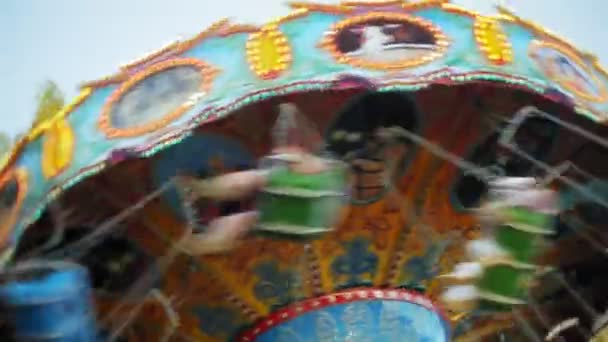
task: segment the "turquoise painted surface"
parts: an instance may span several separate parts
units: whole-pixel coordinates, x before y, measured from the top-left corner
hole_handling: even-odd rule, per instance
[[[477,51],[477,46],[474,40],[472,29],[473,21],[470,17],[462,16],[457,16],[439,9],[428,9],[417,12],[417,16],[427,20],[434,24],[447,36],[450,41],[450,46],[446,54],[441,58],[432,63],[431,65],[423,68],[430,69],[439,69],[443,67],[453,67],[465,71],[477,70],[479,66],[486,65],[484,57],[476,53],[471,53]]]
[[[332,25],[346,18],[346,16],[315,12],[282,24],[280,28],[287,36],[293,52],[291,68],[275,80],[261,80],[254,75],[247,62],[245,45],[249,35],[244,33],[223,37],[212,37],[183,53],[184,57],[201,59],[220,70],[209,92],[190,110],[170,125],[176,130],[185,128],[192,119],[203,112],[209,113],[213,109],[233,104],[238,99],[254,92],[280,86],[287,86],[299,81],[309,81],[314,82],[331,81],[344,74],[364,76],[377,83],[380,88],[396,79],[405,80],[448,67],[455,73],[485,71],[524,77],[539,84],[561,89],[565,93],[566,91],[544,76],[528,55],[529,44],[538,36],[524,28],[512,23],[504,23],[503,27],[509,37],[513,48],[514,62],[510,65],[498,67],[489,64],[478,48],[473,35],[473,18],[443,11],[439,8],[430,8],[408,14],[423,18],[438,26],[451,41],[451,45],[445,55],[429,64],[397,73],[367,70],[337,63],[328,52],[317,47]],[[45,201],[50,190],[78,175],[83,168],[105,160],[114,148],[136,148],[156,140],[158,136],[154,133],[138,137],[108,140],[98,129],[97,123],[102,107],[110,95],[119,85],[97,88],[92,95],[68,117],[77,135],[77,147],[73,161],[68,169],[56,178],[49,180],[44,179],[40,171],[41,149],[40,139],[30,143],[19,158],[15,166],[27,169],[29,176],[29,189],[18,224],[14,229],[11,238],[17,240],[25,224]],[[582,106],[600,113],[608,112],[608,103],[599,104],[579,101]],[[608,84],[607,78],[595,70],[596,77]]]
[[[291,44],[295,57],[290,71],[288,77],[293,80],[297,79],[301,80],[305,80],[327,74],[338,72],[347,72],[352,68],[347,65],[342,65],[335,63],[332,56],[324,50],[316,48],[324,37],[324,33],[328,31],[332,25],[344,18],[343,16],[316,13],[296,21],[289,22],[281,26],[283,32],[290,38]]]
[[[512,24],[503,24],[506,34],[508,35],[513,48],[517,55],[514,59],[514,71],[523,75],[528,75],[533,78],[543,81],[545,81],[542,72],[528,56],[529,44],[536,38],[533,34],[520,26]],[[553,84],[554,87],[558,85]]]
[[[255,341],[264,342],[268,341],[279,342],[346,341],[410,341],[433,342],[449,342],[449,331],[447,325],[438,314],[421,306],[407,302],[373,300],[370,301],[336,305],[331,306],[304,314],[279,325],[260,335]]]

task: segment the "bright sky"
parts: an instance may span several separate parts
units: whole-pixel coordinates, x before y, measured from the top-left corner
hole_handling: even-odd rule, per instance
[[[119,65],[141,56],[145,52],[156,49],[180,36],[185,38],[194,35],[211,23],[223,17],[230,17],[241,23],[262,23],[274,17],[289,13],[284,0],[32,0],[0,0],[0,40],[3,44],[0,54],[0,98],[2,105],[0,116],[0,130],[14,135],[23,131],[29,126],[35,107],[35,98],[41,83],[48,78],[56,81],[67,95],[69,102],[77,93],[77,85],[83,81],[96,79],[116,71]],[[522,17],[532,19],[577,43],[579,47],[593,52],[608,64],[608,44],[604,43],[605,18],[608,13],[608,0],[509,0],[508,4]],[[488,13],[492,12],[493,0],[453,0],[453,2]],[[325,3],[337,3],[338,0],[318,0]]]

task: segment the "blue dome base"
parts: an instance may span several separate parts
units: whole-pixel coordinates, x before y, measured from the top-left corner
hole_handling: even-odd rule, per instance
[[[449,325],[440,310],[428,298],[416,293],[399,289],[383,289],[363,288],[343,291],[296,303],[271,314],[241,336],[238,341],[242,342],[291,341],[289,342],[320,341],[330,340],[335,341],[413,341],[436,342],[449,341],[450,333]]]

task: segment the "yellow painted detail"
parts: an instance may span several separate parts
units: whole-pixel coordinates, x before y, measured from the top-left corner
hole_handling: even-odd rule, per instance
[[[73,157],[75,142],[75,135],[68,121],[64,119],[63,120],[55,121],[48,129],[43,137],[42,168],[43,175],[47,178],[51,178],[56,176],[62,172],[67,167],[68,167]]]
[[[42,122],[37,125],[27,134],[28,140],[32,140],[36,138],[41,135],[51,127],[58,121],[64,120],[68,115],[70,113],[90,96],[93,90],[92,88],[83,88],[78,96],[74,100],[74,101],[67,105],[56,113],[53,117],[48,120]]]
[[[501,65],[511,63],[513,59],[513,54],[511,45],[499,21],[494,18],[482,16],[481,15],[476,17],[474,28],[474,33],[476,41],[480,49],[491,63]]]
[[[9,167],[16,159],[26,145],[46,132],[55,122],[63,120],[90,96],[93,90],[92,88],[83,88],[75,100],[56,113],[53,117],[48,120],[43,121],[36,125],[26,134],[22,138],[16,142],[11,151],[0,158],[0,173],[6,172]]]
[[[251,68],[257,76],[263,79],[272,79],[278,77],[288,68],[291,61],[291,50],[286,37],[279,29],[277,24],[272,23],[263,27],[257,32],[251,34],[247,44],[247,57]]]

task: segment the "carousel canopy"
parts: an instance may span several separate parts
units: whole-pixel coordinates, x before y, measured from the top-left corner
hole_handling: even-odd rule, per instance
[[[589,189],[602,190],[608,169],[602,166],[592,172],[587,168],[605,152],[598,136],[582,135],[563,120],[600,133],[608,114],[608,74],[593,55],[583,52],[565,40],[499,6],[497,15],[483,15],[442,0],[349,2],[332,5],[292,3],[292,13],[261,25],[244,25],[222,19],[190,39],[173,43],[119,68],[115,74],[83,84],[81,96],[50,119],[37,125],[17,143],[0,167],[0,240],[3,266],[12,258],[27,227],[48,222],[47,208],[61,198],[97,214],[132,203],[173,176],[177,170],[188,170],[203,178],[219,169],[227,171],[251,168],[270,148],[268,137],[278,99],[295,103],[325,134],[328,147],[341,156],[362,146],[370,135],[369,126],[396,126],[422,137],[421,146],[436,140],[444,148],[431,152],[412,147],[411,141],[401,142],[388,158],[399,162],[378,164],[371,155],[355,171],[375,175],[376,183],[389,168],[396,189],[383,189],[384,184],[357,183],[350,215],[332,237],[311,245],[264,241],[238,251],[227,259],[204,259],[204,269],[223,279],[217,286],[187,278],[191,264],[183,262],[158,286],[174,294],[184,291],[177,279],[205,288],[197,291],[205,305],[189,311],[183,329],[193,329],[210,340],[224,340],[265,317],[266,328],[247,330],[244,338],[275,339],[277,318],[302,313],[285,305],[306,299],[302,312],[316,311],[321,302],[328,318],[342,317],[344,309],[331,306],[375,298],[365,309],[375,313],[387,311],[386,301],[398,299],[401,309],[427,326],[420,336],[431,338],[448,334],[445,317],[435,305],[411,290],[418,285],[436,294],[436,284],[427,282],[448,269],[462,253],[460,241],[448,233],[469,237],[478,223],[469,210],[479,204],[485,184],[436,155],[454,155],[489,170],[500,163],[509,176],[524,176],[540,169],[534,162],[502,158],[504,138],[551,167],[571,161]],[[140,219],[167,228],[183,221],[183,209],[176,192],[166,192],[161,205],[155,203]],[[597,225],[602,214],[577,192],[565,187],[561,192],[566,209],[576,212],[573,225]],[[139,229],[127,233],[138,246],[116,240],[108,250],[142,250],[140,256],[163,254]],[[423,225],[411,224],[412,216],[399,206],[409,199],[434,232],[426,234]],[[310,280],[297,290],[255,283],[261,278],[267,284],[294,283],[293,274],[305,274]],[[585,252],[547,258],[567,263],[593,251]],[[307,326],[315,317],[303,315],[287,324]],[[136,274],[115,276],[106,268],[105,278],[117,280]],[[511,136],[497,133],[505,127],[514,128]],[[122,284],[104,283],[108,292]],[[385,323],[374,319],[372,331]],[[375,94],[349,100],[363,92]]]

